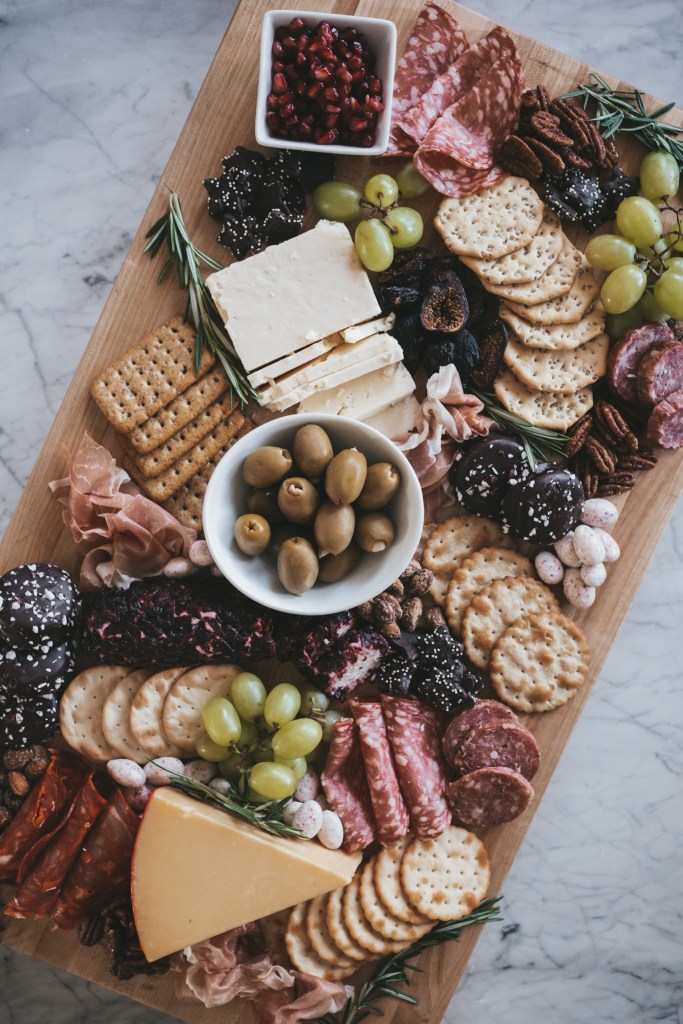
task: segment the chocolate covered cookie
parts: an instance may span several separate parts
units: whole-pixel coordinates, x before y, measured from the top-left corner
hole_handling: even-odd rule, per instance
[[[59,722],[59,698],[55,690],[36,690],[30,687],[24,688],[13,682],[0,678],[0,751],[22,749],[32,746],[43,741],[57,730]]]
[[[538,544],[547,545],[565,536],[579,522],[584,500],[583,487],[578,477],[568,470],[542,464],[537,466],[535,472],[517,491],[507,495],[503,502],[502,517],[504,525],[513,536]]]
[[[5,681],[21,687],[44,691],[59,692],[65,685],[68,677],[73,670],[75,662],[74,646],[69,643],[59,644],[44,636],[37,647],[19,647],[13,644],[0,645],[0,682]]]
[[[502,503],[508,491],[517,491],[520,484],[530,477],[531,471],[523,445],[513,437],[499,434],[492,434],[484,438],[479,438],[466,447],[455,463],[452,472],[452,479],[459,502],[470,512],[498,519]]]
[[[12,643],[25,646],[39,645],[45,636],[55,641],[65,641],[76,624],[80,609],[80,597],[68,573],[56,565],[44,563],[31,563],[17,566],[0,577],[0,631]]]

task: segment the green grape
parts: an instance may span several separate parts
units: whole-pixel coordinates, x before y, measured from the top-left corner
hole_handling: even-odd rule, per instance
[[[258,792],[252,787],[248,787],[246,794],[248,801],[253,804],[259,804],[268,802],[271,798],[267,797],[262,794]]]
[[[278,800],[286,798],[292,795],[296,787],[297,781],[294,771],[284,764],[272,763],[257,763],[252,767],[249,778],[250,786],[259,794],[268,799]]]
[[[361,213],[360,203],[362,196],[358,189],[347,183],[335,181],[329,181],[318,186],[315,190],[312,197],[313,206],[319,216],[333,221],[348,222],[359,217]]]
[[[301,693],[296,686],[286,683],[280,683],[273,688],[268,695],[265,703],[264,716],[267,723],[272,727],[279,727],[293,720],[298,713],[301,705]]]
[[[204,726],[211,740],[217,744],[226,747],[231,743],[240,739],[241,731],[241,721],[233,704],[225,698],[218,697],[209,700],[202,710],[202,717]]]
[[[662,233],[662,221],[659,211],[649,200],[639,196],[631,196],[622,200],[617,210],[616,223],[619,232],[639,247],[652,246],[659,240]]]
[[[669,316],[660,308],[655,299],[652,291],[646,290],[642,297],[639,301],[636,308],[644,320],[649,321],[665,321]]]
[[[326,712],[322,721],[323,735],[324,742],[329,744],[332,740],[333,736],[335,723],[342,718],[342,715],[337,711],[331,709]]]
[[[606,314],[606,332],[609,336],[611,340],[615,341],[622,337],[626,331],[641,324],[642,320],[638,304],[624,313],[616,315]]]
[[[407,199],[411,199],[416,198],[422,195],[430,188],[430,184],[426,181],[418,171],[413,162],[409,161],[403,165],[396,174],[396,179],[401,196]]]
[[[397,200],[399,188],[396,180],[392,177],[384,173],[379,173],[371,177],[367,182],[364,189],[365,197],[368,201],[385,209],[389,207]]]
[[[242,759],[242,755],[238,752],[233,752],[226,758],[219,762],[218,767],[221,775],[230,780],[234,780],[238,778],[240,774],[240,770],[244,763]]]
[[[641,268],[634,265],[622,266],[611,272],[603,284],[601,291],[601,299],[605,310],[609,313],[617,314],[624,313],[635,305],[643,294],[647,285],[647,275]]]
[[[683,274],[673,270],[666,270],[654,285],[654,297],[658,304],[668,315],[677,319],[683,319]]]
[[[395,249],[405,249],[417,245],[421,239],[424,231],[423,219],[417,210],[407,207],[398,207],[388,212],[385,223],[390,229],[391,242]]]
[[[672,198],[678,191],[680,180],[680,174],[677,161],[671,154],[660,151],[652,151],[647,154],[641,164],[639,173],[641,190],[648,199],[654,201]]]
[[[679,252],[683,252],[683,235],[679,235],[677,231],[673,231],[664,235],[662,240],[665,244],[666,248],[672,247]]]
[[[683,257],[670,257],[665,259],[666,268],[679,274],[683,273]]]
[[[202,733],[196,742],[195,747],[197,754],[205,760],[215,762],[225,761],[229,753],[228,748],[215,743],[207,733]]]
[[[241,718],[250,722],[262,717],[267,694],[266,689],[260,678],[250,672],[240,672],[233,681],[231,688],[231,699]]]
[[[302,688],[301,693],[301,713],[308,718],[313,712],[320,713],[326,711],[329,705],[329,699],[327,695],[314,687],[307,685]]]
[[[239,740],[236,741],[237,749],[243,750],[249,747],[256,742],[258,735],[257,729],[254,722],[241,720],[241,732]]]
[[[623,265],[633,263],[636,253],[636,249],[633,243],[617,234],[604,234],[592,238],[588,243],[585,250],[585,256],[593,267],[600,270],[611,271]]]
[[[306,772],[308,768],[307,762],[305,757],[301,757],[292,759],[287,759],[275,757],[274,761],[277,764],[284,764],[293,771],[297,782],[301,779]]]
[[[283,725],[273,737],[273,749],[275,756],[285,759],[292,759],[305,756],[311,753],[320,742],[322,738],[322,727],[318,722],[312,719],[301,718]]]
[[[362,220],[356,227],[354,239],[359,258],[368,271],[383,272],[390,266],[393,260],[394,248],[392,244],[391,235],[381,222],[376,219]]]
[[[254,762],[271,762],[274,760],[273,745],[273,738],[269,735],[263,735],[260,739],[252,755]]]

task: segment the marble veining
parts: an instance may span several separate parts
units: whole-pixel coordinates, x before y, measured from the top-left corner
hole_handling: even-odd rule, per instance
[[[0,347],[0,523],[6,525],[156,183],[236,4],[232,0],[0,0]],[[525,1024],[533,1018],[559,1024],[642,1024],[683,1021],[683,810],[680,781],[683,770],[680,606],[683,593],[683,517],[680,508],[664,537],[505,886],[504,924],[487,927],[445,1018],[447,1023]],[[683,37],[680,0],[592,0],[474,0],[481,12],[667,99],[682,101],[680,65]],[[158,1024],[171,1018],[0,947],[0,1024],[77,1024],[88,1021]]]

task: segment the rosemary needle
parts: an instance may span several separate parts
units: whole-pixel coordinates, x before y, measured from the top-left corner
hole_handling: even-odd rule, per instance
[[[529,463],[533,470],[537,460],[545,460],[549,454],[563,456],[565,446],[569,440],[568,436],[560,432],[547,428],[536,426],[505,409],[492,394],[470,388],[470,392],[482,401],[486,413],[500,425],[506,428],[519,439],[524,446]]]

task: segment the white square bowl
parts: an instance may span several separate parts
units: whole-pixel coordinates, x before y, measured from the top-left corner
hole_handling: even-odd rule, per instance
[[[375,156],[383,154],[388,146],[391,116],[397,36],[395,24],[390,20],[301,10],[272,10],[265,13],[262,23],[259,76],[255,121],[255,136],[258,143],[266,147],[334,154]],[[272,48],[277,28],[288,25],[294,17],[300,17],[313,26],[324,19],[339,30],[353,27],[364,33],[376,58],[376,73],[382,82],[382,99],[385,108],[378,117],[375,143],[368,147],[341,145],[322,145],[277,137],[269,129],[266,121],[267,99],[271,88],[272,70]]]

